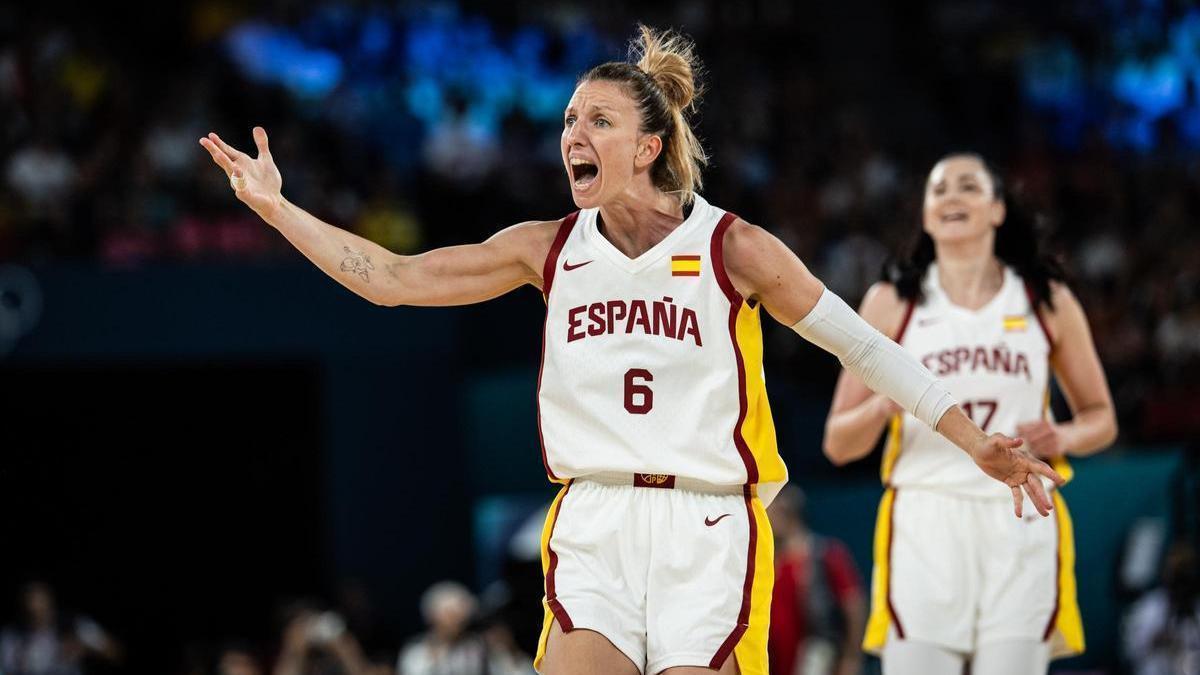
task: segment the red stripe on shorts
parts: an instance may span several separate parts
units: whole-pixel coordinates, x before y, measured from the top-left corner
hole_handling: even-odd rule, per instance
[[[550,528],[550,534],[547,540],[547,548],[549,559],[549,564],[545,579],[545,589],[548,606],[564,632],[570,632],[574,628],[573,623],[565,609],[557,599],[555,584],[555,574],[558,563],[558,557],[551,546],[553,535],[562,506],[572,483],[568,482],[564,490],[563,498],[558,501]]]
[[[893,582],[895,578],[893,560],[893,543],[895,527],[895,514],[898,497],[898,489],[894,488],[892,506],[889,513],[889,532],[887,552],[888,560],[888,567],[887,606],[899,638],[904,640],[905,634],[892,600],[892,592]]]
[[[1055,519],[1056,535],[1056,557],[1055,580],[1055,603],[1043,635],[1042,641],[1050,639],[1056,627],[1056,621],[1060,606],[1060,591],[1059,582],[1062,563],[1061,540],[1061,532],[1058,532],[1058,521],[1056,515],[1051,515]]]
[[[753,512],[751,490],[747,484],[744,488],[744,496],[749,522],[749,540],[747,556],[746,576],[744,580],[742,602],[737,621],[733,630],[720,647],[709,664],[710,669],[719,670],[732,652],[739,641],[748,628],[756,560],[757,532],[756,520]]]

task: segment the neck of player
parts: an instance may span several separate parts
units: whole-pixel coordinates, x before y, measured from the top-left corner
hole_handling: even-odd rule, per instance
[[[973,310],[983,307],[1000,291],[1004,276],[1004,265],[994,254],[994,236],[989,236],[981,240],[949,243],[935,242],[936,257],[940,286],[954,304]]]
[[[677,196],[660,191],[647,181],[634,180],[619,197],[599,207],[603,235],[627,257],[636,258],[660,242],[684,221],[683,208]]]

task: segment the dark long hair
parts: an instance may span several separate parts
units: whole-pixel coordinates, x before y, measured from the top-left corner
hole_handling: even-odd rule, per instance
[[[994,248],[995,256],[1013,268],[1030,286],[1037,304],[1053,309],[1050,285],[1051,281],[1068,282],[1068,276],[1061,256],[1050,250],[1048,243],[1048,229],[1044,220],[1030,210],[1019,196],[1008,192],[1001,174],[981,155],[971,152],[957,152],[943,156],[938,163],[953,157],[966,157],[978,160],[992,180],[995,199],[1003,201],[1006,207],[1006,215],[1003,225],[996,230]],[[882,280],[895,284],[899,297],[919,303],[923,299],[922,282],[929,265],[936,258],[934,242],[919,224],[915,234],[901,254],[885,263],[882,274]]]

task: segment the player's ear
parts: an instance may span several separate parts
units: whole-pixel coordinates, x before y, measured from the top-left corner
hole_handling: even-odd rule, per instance
[[[653,134],[647,134],[639,138],[637,152],[635,155],[635,166],[640,169],[650,166],[661,153],[663,147],[661,138],[657,135]]]
[[[999,228],[1003,223],[1006,216],[1006,205],[1004,201],[1000,199],[993,200],[990,210],[990,221],[993,228]]]

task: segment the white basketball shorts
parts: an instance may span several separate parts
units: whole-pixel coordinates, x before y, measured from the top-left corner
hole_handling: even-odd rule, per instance
[[[1015,517],[1010,499],[991,500],[962,497],[934,490],[911,488],[889,488],[882,501],[876,531],[875,562],[872,585],[872,613],[864,643],[865,650],[878,654],[887,638],[927,642],[956,652],[973,653],[978,646],[1016,640],[1050,641],[1055,658],[1082,652],[1083,636],[1075,595],[1074,554],[1070,518],[1060,494],[1053,492],[1055,508],[1047,518],[1039,515],[1027,496],[1023,506],[1024,518]]]
[[[644,673],[653,674],[674,666],[719,667],[733,654],[743,675],[766,675],[766,647],[773,568],[773,540],[763,506],[750,486],[717,487],[664,475],[607,474],[574,480],[561,490],[549,512],[543,534],[543,567],[545,574],[545,622],[534,667],[540,667],[552,622],[556,620],[564,632],[585,628],[602,634]]]

